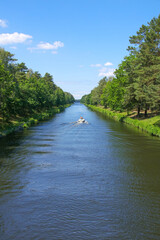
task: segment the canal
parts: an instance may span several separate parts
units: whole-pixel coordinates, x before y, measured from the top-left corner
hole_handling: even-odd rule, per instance
[[[22,132],[18,132],[0,140],[0,240],[102,240],[160,240],[160,139],[143,133],[122,123],[116,122],[92,111],[80,103],[76,103],[50,120]],[[78,124],[73,123],[82,115],[90,124]]]

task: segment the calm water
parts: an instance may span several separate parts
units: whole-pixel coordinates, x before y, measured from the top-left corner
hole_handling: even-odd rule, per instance
[[[113,121],[91,111],[79,103],[76,103],[49,121],[30,128],[24,132],[15,134],[0,140],[0,240],[71,240],[141,240],[160,240],[160,139],[146,135],[123,124]],[[82,115],[90,124],[73,125],[73,123]]]

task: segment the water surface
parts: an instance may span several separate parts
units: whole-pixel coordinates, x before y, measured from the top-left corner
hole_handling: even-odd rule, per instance
[[[51,120],[32,127],[28,130],[14,134],[0,140],[0,240],[7,240],[36,240],[48,239],[63,240],[116,240],[140,240],[145,239],[160,240],[160,139],[143,133],[124,124],[117,122],[91,111],[80,103],[76,103],[63,112],[57,115]],[[81,115],[90,123],[77,125],[73,124]]]

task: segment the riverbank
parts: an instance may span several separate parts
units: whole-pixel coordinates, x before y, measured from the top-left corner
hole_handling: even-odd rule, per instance
[[[110,117],[116,120],[117,121],[123,122],[127,124],[131,125],[144,131],[154,136],[156,136],[160,137],[160,115],[148,118],[142,119],[134,119],[132,115],[127,115],[127,113],[126,112],[122,113],[114,112],[116,111],[111,111],[110,109],[106,109],[104,108],[91,105],[85,105],[88,107],[92,110],[94,111],[101,112],[101,113]]]
[[[61,112],[66,108],[72,105],[70,104],[65,104],[67,105],[52,108],[52,109],[47,110],[43,112],[37,113],[25,118],[17,118],[19,117],[14,118],[7,123],[0,123],[0,138],[3,137],[7,136],[7,135],[17,131],[20,131],[30,127],[31,126],[37,124],[41,121],[47,120],[54,116],[56,114]]]

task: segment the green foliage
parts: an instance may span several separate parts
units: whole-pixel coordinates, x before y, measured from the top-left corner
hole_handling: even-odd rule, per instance
[[[65,96],[65,103],[69,103],[69,104],[74,102],[75,100],[73,96],[69,93],[68,92],[64,92]]]
[[[12,57],[14,57],[14,54],[9,53],[11,52],[6,51],[2,48],[0,48],[0,61],[2,65],[3,63],[5,70],[6,70],[10,72],[10,73],[14,73],[14,71],[15,65],[13,63],[18,60]]]
[[[122,62],[119,66],[119,67],[115,72],[115,77],[107,82],[107,83],[104,89],[103,88],[103,93],[101,96],[102,102],[101,102],[103,106],[112,108],[114,110],[123,110],[125,105],[125,101],[124,97],[126,92],[126,88],[128,81],[128,76],[125,70],[126,69],[127,61],[127,57],[126,60]],[[128,58],[129,60],[129,57]]]
[[[135,91],[135,98],[139,104],[140,108],[145,109],[146,115],[148,109],[152,109],[159,108],[160,96],[160,33],[159,35],[160,29],[160,14],[158,18],[154,18],[149,22],[147,26],[142,25],[137,34],[130,37],[130,43],[133,45],[127,49],[135,56],[135,60],[133,64],[135,65],[134,73],[135,75],[133,82],[133,86]]]
[[[106,80],[107,82],[100,89],[100,84],[95,88],[91,92],[91,93],[82,97],[81,102],[86,103],[84,104],[100,105],[111,108],[113,110],[122,111],[126,110],[128,111],[137,109],[137,113],[139,116],[140,111],[144,111],[147,117],[147,110],[153,111],[153,110],[158,112],[160,108],[160,14],[158,18],[154,18],[145,26],[144,24],[137,32],[137,34],[130,37],[130,42],[131,46],[128,46],[129,56],[124,58],[118,69],[115,72],[115,78]]]
[[[154,125],[160,127],[160,120],[159,120],[155,122]]]
[[[84,95],[81,100],[82,103],[90,104],[95,105],[100,105],[101,101],[101,96],[103,92],[103,89],[107,82],[107,78],[106,77],[102,79],[99,82],[97,87],[93,89],[89,95]]]
[[[87,104],[90,104],[91,100],[90,101],[91,97],[91,94],[86,95],[82,96],[81,101],[80,99],[81,103]]]
[[[91,91],[90,99],[90,103],[94,105],[100,105],[101,101],[101,96],[103,92],[103,89],[106,84],[107,80],[106,76],[105,78],[104,78],[100,80],[98,86]]]
[[[2,116],[4,121],[8,121],[9,117],[9,111],[11,108],[12,103],[13,105],[14,99],[14,84],[13,79],[9,72],[5,70],[4,63],[3,66],[0,62],[0,112]]]
[[[74,102],[74,97],[70,93],[66,93],[53,82],[53,77],[48,73],[46,73],[43,78],[39,72],[34,72],[26,67],[25,63],[14,63],[17,61],[11,53],[6,51],[2,48],[0,48],[0,114],[2,117],[4,122],[9,120],[18,116],[25,117],[51,109],[58,106],[68,104]]]

